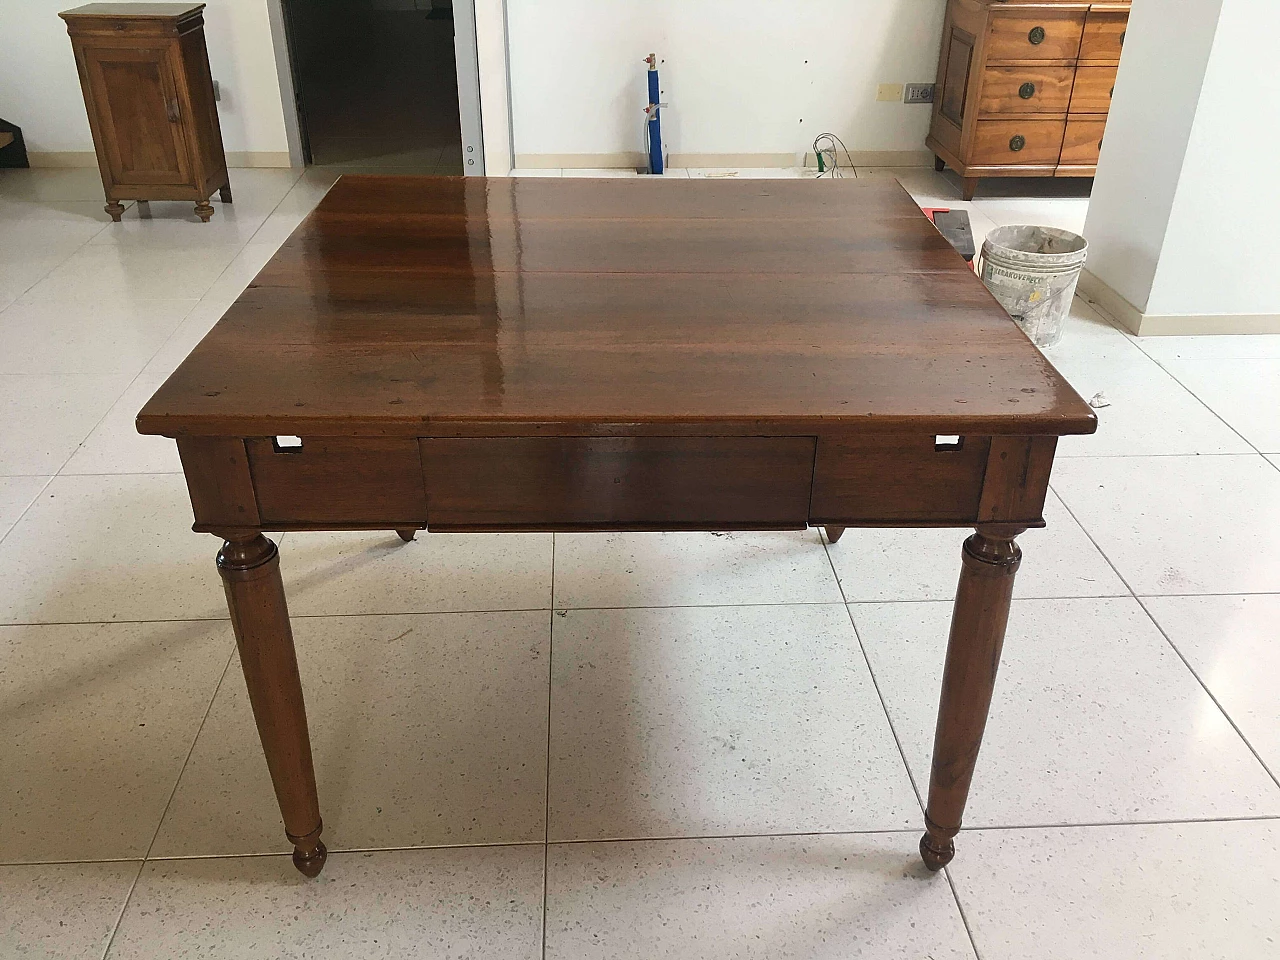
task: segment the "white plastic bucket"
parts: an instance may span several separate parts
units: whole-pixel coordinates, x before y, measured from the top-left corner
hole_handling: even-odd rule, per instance
[[[1088,244],[1084,238],[1065,230],[1040,226],[1012,225],[997,228],[988,235],[983,245],[980,264],[980,274],[985,285],[1038,347],[1050,347],[1061,339],[1066,318],[1069,314],[1074,293],[1087,256]]]

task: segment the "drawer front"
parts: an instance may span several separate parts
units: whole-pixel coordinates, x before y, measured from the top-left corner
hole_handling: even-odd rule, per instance
[[[1066,114],[1070,102],[1075,74],[1074,68],[1067,66],[990,66],[984,72],[980,109],[981,116],[1017,114]]]
[[[814,474],[811,514],[812,522],[868,522],[883,524],[897,521],[927,524],[968,524],[978,518],[990,443],[989,437],[965,437],[958,449],[938,449],[933,436],[854,436],[819,438]]]
[[[1092,9],[1086,21],[1079,56],[1079,60],[1086,60],[1116,62],[1120,60],[1127,29],[1129,16],[1127,12]]]
[[[977,122],[970,154],[971,165],[1056,165],[1060,155],[1065,127],[1065,120],[986,120]]]
[[[1105,118],[1072,116],[1068,119],[1060,163],[1068,165],[1096,165],[1098,160],[1107,122]]]
[[[985,54],[987,61],[1072,60],[1078,56],[1086,18],[1086,11],[1048,10],[1033,12],[1021,12],[992,10]]]
[[[429,529],[658,529],[799,528],[807,524],[816,440],[812,437],[513,437],[505,438],[431,438],[420,440],[427,489]]]
[[[1118,70],[1117,66],[1103,66],[1099,67],[1078,67],[1069,111],[1073,114],[1105,114],[1109,113]]]
[[[249,465],[262,524],[395,525],[419,525],[427,521],[426,502],[418,444],[415,440],[365,440],[330,438],[304,439],[300,449],[278,449],[271,437],[246,440]]]

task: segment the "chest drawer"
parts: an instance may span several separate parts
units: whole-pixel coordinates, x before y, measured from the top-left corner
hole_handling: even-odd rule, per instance
[[[990,66],[984,72],[980,105],[980,116],[1025,114],[1066,114],[1071,99],[1075,70],[1068,66]]]
[[[1086,10],[1040,10],[1026,13],[1012,8],[1008,10],[994,10],[991,17],[985,55],[988,61],[1075,60],[1079,52],[1086,19]]]
[[[1095,8],[1090,10],[1085,24],[1079,56],[1080,61],[1099,61],[1116,62],[1120,60],[1126,35],[1129,13]]]
[[[814,437],[510,437],[502,438],[427,438],[420,441],[427,489],[429,529],[636,529],[799,528],[807,523],[815,444]]]
[[[1118,66],[1083,66],[1078,68],[1070,105],[1070,112],[1074,114],[1107,114],[1110,108],[1118,71]]]
[[[831,522],[854,524],[860,521],[967,524],[978,517],[990,445],[989,437],[965,437],[958,449],[938,449],[933,436],[853,436],[819,438],[814,474],[811,516],[814,523]]]
[[[420,525],[426,521],[426,501],[417,441],[413,440],[321,438],[304,440],[299,448],[279,448],[271,437],[245,440],[248,463],[262,523],[287,525],[312,523],[341,524]]]
[[[1068,119],[1060,161],[1064,165],[1079,165],[1088,166],[1097,164],[1107,122],[1106,117],[1077,117],[1073,116]]]
[[[973,165],[1052,165],[1057,163],[1061,150],[1065,126],[1064,120],[982,120],[977,123],[970,155]]]

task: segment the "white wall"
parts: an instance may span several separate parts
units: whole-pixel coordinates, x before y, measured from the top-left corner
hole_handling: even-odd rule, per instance
[[[803,154],[821,131],[837,132],[852,151],[923,151],[931,108],[875,101],[877,83],[932,82],[935,78],[945,0],[565,0],[508,0],[514,152],[521,156],[621,154],[643,150],[642,108],[647,102],[643,57],[658,53],[668,110],[663,115],[664,138],[670,152],[680,154]]]
[[[1085,230],[1091,246],[1088,269],[1141,311],[1146,309],[1182,170],[1223,0],[1138,0],[1134,2]],[[1179,6],[1176,17],[1170,8],[1174,2]]]
[[[1157,272],[1153,284],[1147,312],[1162,315],[1239,314],[1280,314],[1280,110],[1275,99],[1280,87],[1280,61],[1268,40],[1280,34],[1280,3],[1275,0],[1224,0],[1220,19]]]
[[[1275,282],[1276,263],[1280,261],[1280,235],[1274,220],[1280,197],[1275,158],[1280,152],[1280,114],[1273,99],[1280,86],[1280,63],[1266,43],[1280,28],[1280,5],[1274,0],[1175,0],[1154,0],[1136,0],[1085,230],[1091,245],[1088,283],[1101,280],[1100,296],[1120,295],[1114,304],[1128,324],[1145,333],[1274,330],[1280,322],[1280,285]]]
[[[69,38],[58,12],[76,6],[75,0],[0,0],[0,115],[22,127],[29,152],[48,153],[92,151],[93,147]],[[206,33],[213,76],[220,81],[223,97],[219,111],[226,151],[272,154],[287,154],[288,146],[265,0],[205,0]]]

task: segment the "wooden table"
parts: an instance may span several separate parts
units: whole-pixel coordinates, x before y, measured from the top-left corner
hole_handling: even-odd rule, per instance
[[[1020,556],[1015,536],[1039,525],[1058,436],[1094,432],[1095,415],[1010,320],[900,186],[891,181],[704,181],[343,177],[139,415],[138,430],[177,439],[198,530],[225,540],[217,558],[255,717],[297,868],[314,877],[326,858],[304,706],[276,547],[262,531],[393,529],[409,540],[416,531],[786,530],[824,524],[833,543],[847,527],[976,527],[964,545],[939,710],[922,858],[934,870],[950,862],[986,720]]]

